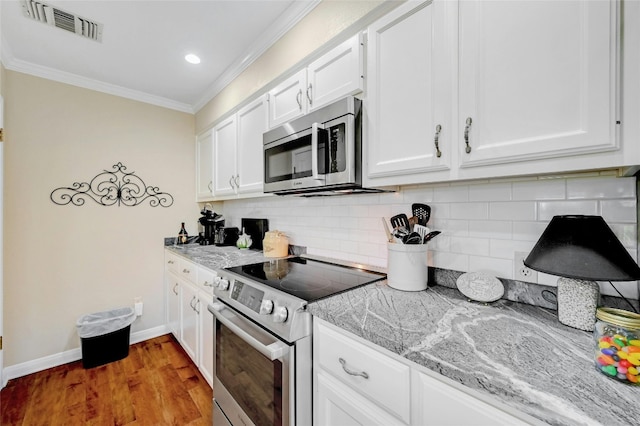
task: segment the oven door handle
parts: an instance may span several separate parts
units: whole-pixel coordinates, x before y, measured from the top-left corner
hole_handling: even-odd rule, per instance
[[[279,341],[266,345],[263,344],[225,316],[221,312],[227,308],[222,302],[216,302],[208,305],[208,309],[215,317],[219,321],[248,344],[272,361],[279,359],[289,352],[289,347],[285,344]]]

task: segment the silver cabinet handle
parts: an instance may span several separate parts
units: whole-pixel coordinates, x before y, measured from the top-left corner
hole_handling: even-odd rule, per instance
[[[208,185],[208,188],[211,193],[213,190],[212,183],[214,182],[210,181]]]
[[[442,126],[438,124],[436,127],[436,131],[435,135],[434,140],[436,151],[436,155],[439,159],[441,157],[442,153],[440,149],[439,148],[439,139],[440,133],[442,129]]]
[[[178,286],[178,282],[177,284],[176,282],[172,290],[176,296],[178,295],[178,291],[176,290]]]
[[[296,100],[299,106],[299,109],[302,110],[302,89],[299,89],[299,91],[296,96]]]
[[[306,91],[306,95],[310,106],[311,106],[313,102],[312,97],[312,84],[309,84]]]
[[[239,188],[239,175],[236,175],[236,177],[234,179],[235,184],[236,188]]]
[[[194,306],[193,308],[196,313],[197,314],[199,315],[200,314],[200,310],[199,308],[200,304],[200,300],[198,299],[197,299],[194,304]]]
[[[184,270],[183,268],[183,273],[187,273],[186,274],[190,273],[190,270],[189,270],[185,268]]]
[[[360,376],[364,378],[364,379],[368,379],[370,377],[369,376],[366,372],[362,371],[363,372],[358,372],[348,369],[346,365],[346,361],[342,358],[339,358],[339,361],[342,366],[343,370],[348,374],[354,376]]]
[[[167,263],[170,264],[174,264],[174,261],[172,260],[168,260]]]
[[[469,133],[472,122],[471,116],[466,119],[466,124],[464,134],[464,138],[466,146],[465,150],[467,154],[471,152],[471,148],[469,144]]]
[[[228,182],[230,186],[233,190],[234,187],[234,184],[233,179],[234,181],[234,176],[232,175],[229,180]]]
[[[203,285],[206,287],[213,287],[213,283],[209,283],[208,281],[204,281]]]
[[[196,296],[193,296],[190,302],[190,306],[195,312],[195,306]]]

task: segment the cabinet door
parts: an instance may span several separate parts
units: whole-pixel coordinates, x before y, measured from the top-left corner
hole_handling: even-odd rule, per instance
[[[197,365],[198,361],[197,357],[198,351],[198,334],[199,322],[198,311],[199,297],[196,289],[191,284],[182,283],[181,288],[181,305],[182,317],[181,343],[184,350],[192,359]]]
[[[616,149],[615,128],[615,56],[616,42],[615,1],[503,1],[470,0],[459,2],[459,87],[458,144],[461,168],[597,152]]]
[[[389,13],[368,28],[367,69],[369,80],[367,87],[368,93],[366,102],[368,154],[368,178],[420,173],[437,170],[449,170],[451,162],[451,151],[447,146],[450,133],[450,96],[446,94],[450,88],[451,74],[448,70],[449,62],[446,58],[450,49],[444,36],[445,10],[444,2],[410,1]],[[439,141],[436,149],[436,132]]]
[[[414,370],[412,374],[412,380],[413,386],[412,393],[413,423],[420,425],[454,426],[466,424],[478,426],[494,426],[498,425],[513,426],[523,426],[529,424],[468,394],[457,389],[452,386],[418,371]]]
[[[344,426],[381,425],[387,426],[396,425],[404,425],[404,423],[380,409],[378,405],[360,395],[327,374],[320,372],[315,375],[316,379],[316,396],[314,412],[314,424],[320,426],[333,426],[337,425]]]
[[[181,307],[181,290],[180,279],[172,273],[168,272],[166,273],[167,287],[167,322],[169,329],[179,342],[182,337],[180,332],[181,330],[181,315],[180,311]]]
[[[237,112],[238,131],[237,158],[238,189],[238,193],[263,192],[263,172],[264,168],[263,159],[263,133],[268,129],[268,105],[266,96],[261,96]]]
[[[306,95],[309,111],[314,110],[342,97],[362,91],[363,87],[363,53],[362,36],[359,34],[351,38],[310,64],[307,68],[307,84]]]
[[[220,123],[213,129],[214,159],[214,195],[217,196],[235,194],[237,133],[237,124],[235,114]]]
[[[300,71],[269,91],[269,126],[272,128],[304,114],[307,110],[306,93],[307,81],[305,68]]]
[[[214,318],[212,313],[207,309],[207,305],[213,300],[213,296],[203,291],[200,291],[200,303],[199,307],[200,329],[200,336],[199,343],[200,355],[199,357],[200,361],[199,368],[203,376],[212,388],[214,373],[214,342],[213,338],[214,328]]]
[[[213,145],[212,132],[209,131],[197,137],[196,144],[196,196],[198,201],[203,200],[211,199],[213,192]]]

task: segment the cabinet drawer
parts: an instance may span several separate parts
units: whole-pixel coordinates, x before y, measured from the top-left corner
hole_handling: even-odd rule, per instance
[[[189,261],[184,260],[180,260],[179,269],[179,275],[186,280],[196,285],[197,279],[197,266]]]
[[[406,422],[410,423],[410,368],[403,364],[362,344],[351,339],[347,335],[336,331],[316,321],[316,335],[318,363],[320,367],[349,385],[358,392],[366,396],[394,415]]]
[[[204,290],[210,294],[213,294],[213,286],[214,280],[217,276],[217,272],[213,271],[203,268],[198,268],[197,273],[197,285],[203,290]]]
[[[180,259],[176,256],[167,251],[165,251],[165,267],[169,270],[173,272],[178,273],[179,272],[180,264]]]

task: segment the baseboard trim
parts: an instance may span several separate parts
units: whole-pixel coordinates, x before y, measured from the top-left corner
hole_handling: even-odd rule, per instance
[[[9,380],[75,361],[82,359],[82,355],[80,347],[74,349],[51,355],[7,367],[3,369],[2,385],[1,388],[4,388]],[[134,344],[169,333],[169,328],[165,325],[132,333],[130,337],[130,344]]]

